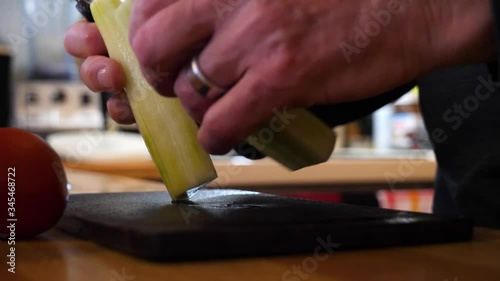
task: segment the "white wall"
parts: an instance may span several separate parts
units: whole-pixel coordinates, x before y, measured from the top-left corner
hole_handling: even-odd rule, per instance
[[[0,0],[0,11],[2,15],[0,18],[0,40],[10,45],[14,54],[15,68],[15,78],[20,79],[25,78],[31,65],[38,65],[67,68],[67,63],[71,63],[72,59],[66,53],[63,46],[63,36],[64,32],[70,24],[79,18],[78,14],[75,8],[75,0]]]

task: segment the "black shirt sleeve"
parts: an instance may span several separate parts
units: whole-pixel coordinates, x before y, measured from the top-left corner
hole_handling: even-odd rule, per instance
[[[349,102],[330,105],[323,105],[315,106],[310,109],[314,114],[330,126],[333,127],[351,122],[368,115],[387,104],[396,100],[411,90],[417,83],[413,81],[400,86],[393,90],[377,96],[359,101]]]
[[[492,0],[492,11],[495,23],[494,27],[495,31],[496,43],[496,51],[497,57],[496,61],[489,64],[488,66],[490,71],[494,76],[497,80],[500,80],[500,71],[499,73],[500,65],[500,1],[498,0]]]

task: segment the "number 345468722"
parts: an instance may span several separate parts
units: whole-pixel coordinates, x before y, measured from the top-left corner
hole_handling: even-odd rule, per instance
[[[15,184],[16,170],[15,168],[8,168],[7,174],[8,173],[7,178],[7,182],[9,193],[10,196],[10,192],[14,192],[15,190],[16,182]]]

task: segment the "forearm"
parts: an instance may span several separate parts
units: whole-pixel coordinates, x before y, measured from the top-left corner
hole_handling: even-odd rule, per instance
[[[491,0],[428,0],[429,6],[427,10],[427,20],[429,24],[429,31],[432,50],[435,61],[439,62],[436,68],[454,65],[489,62],[495,59],[495,49],[494,22],[492,10]]]

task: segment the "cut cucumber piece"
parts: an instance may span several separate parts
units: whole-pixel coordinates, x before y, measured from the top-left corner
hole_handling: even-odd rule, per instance
[[[292,110],[275,111],[275,116],[247,139],[247,142],[264,154],[274,159],[291,170],[296,170],[321,163],[327,161],[332,154],[336,141],[336,135],[332,129],[311,113],[304,109],[297,108]]]
[[[139,64],[130,46],[128,38],[128,30],[132,1],[127,0],[123,3],[119,0],[95,0],[91,5],[92,14],[108,50],[110,57],[120,63],[126,76],[126,92],[139,129],[142,135],[154,162],[171,197],[175,200],[188,197],[190,191],[209,183],[217,177],[216,171],[209,155],[197,142],[197,125],[186,113],[178,99],[160,96],[148,83],[142,74]]]

